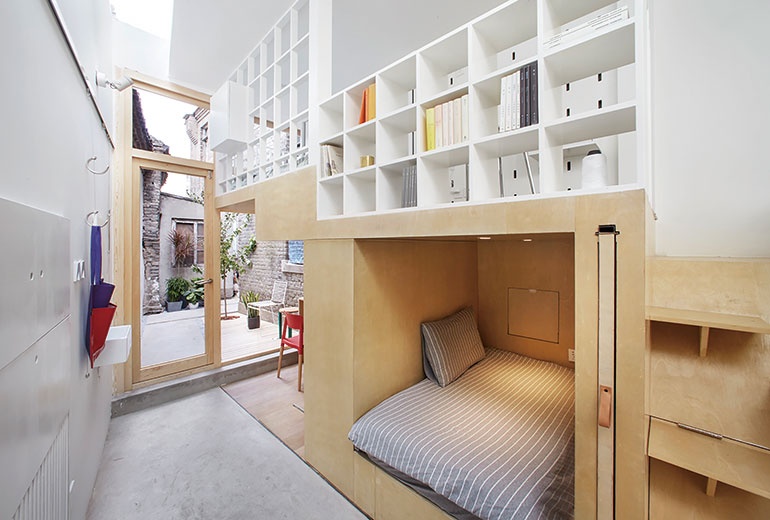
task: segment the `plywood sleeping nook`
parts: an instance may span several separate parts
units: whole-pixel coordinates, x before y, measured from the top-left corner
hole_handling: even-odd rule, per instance
[[[316,219],[316,171],[311,167],[216,198],[220,207],[253,203],[258,240],[305,239],[306,358],[305,381],[306,460],[371,517],[378,519],[449,518],[443,511],[356,453],[347,437],[353,423],[379,402],[424,379],[419,323],[443,317],[463,307],[473,307],[483,344],[574,368],[575,456],[575,518],[603,518],[607,510],[624,519],[647,518],[647,477],[645,395],[645,261],[651,217],[643,190],[624,190],[593,194],[398,211],[380,215]],[[615,356],[611,429],[599,426],[600,388],[599,342]],[[575,364],[568,361],[570,348],[575,348]],[[295,200],[312,202],[298,207]]]

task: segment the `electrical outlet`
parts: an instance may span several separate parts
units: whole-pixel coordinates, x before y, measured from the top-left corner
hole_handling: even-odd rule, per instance
[[[575,361],[575,349],[569,349],[568,352],[568,361],[574,363]]]

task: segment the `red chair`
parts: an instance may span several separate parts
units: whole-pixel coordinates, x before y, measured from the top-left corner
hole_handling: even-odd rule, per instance
[[[303,321],[303,316],[298,314],[285,314],[282,333],[278,364],[277,375],[280,378],[284,348],[295,348],[298,352],[298,391],[302,392],[302,375],[304,348]],[[298,335],[291,337],[288,336],[289,328],[298,331]]]

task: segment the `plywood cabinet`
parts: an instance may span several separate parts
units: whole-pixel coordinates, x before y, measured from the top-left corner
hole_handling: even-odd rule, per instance
[[[766,318],[770,312],[770,304],[764,290],[770,283],[770,261],[651,258],[648,263],[650,307],[646,308],[650,326],[649,416],[650,420],[648,452],[658,470],[651,474],[651,510],[668,517],[673,515],[682,499],[672,488],[657,485],[656,478],[690,481],[689,472],[700,476],[700,494],[686,494],[693,508],[704,512],[705,518],[735,518],[726,505],[738,491],[752,494],[752,512],[746,518],[766,518],[770,513],[770,410],[770,348]],[[704,339],[703,328],[710,331]]]

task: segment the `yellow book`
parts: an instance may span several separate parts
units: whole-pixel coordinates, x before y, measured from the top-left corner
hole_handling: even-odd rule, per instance
[[[426,151],[430,150],[435,149],[436,145],[435,140],[435,108],[427,108],[426,111]]]
[[[367,121],[376,118],[376,84],[373,83],[367,87]]]

